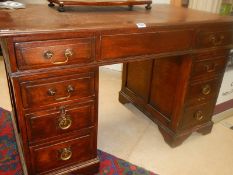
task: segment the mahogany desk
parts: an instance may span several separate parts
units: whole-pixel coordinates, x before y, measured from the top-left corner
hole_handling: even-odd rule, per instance
[[[7,73],[15,119],[25,160],[29,174],[64,174],[68,172],[75,171],[81,174],[93,174],[98,171],[99,161],[97,157],[98,97],[98,66],[124,62],[123,81],[119,99],[121,103],[132,102],[149,117],[158,124],[160,130],[166,142],[173,147],[179,145],[194,131],[206,134],[210,132],[213,124],[211,119],[222,79],[229,52],[233,45],[233,19],[229,17],[221,17],[217,15],[164,5],[154,5],[151,11],[147,11],[144,7],[136,7],[132,12],[123,7],[91,8],[80,7],[67,9],[66,13],[60,13],[55,10],[43,5],[28,5],[26,10],[0,11],[0,30],[1,41]],[[145,23],[146,28],[138,28],[136,23]]]

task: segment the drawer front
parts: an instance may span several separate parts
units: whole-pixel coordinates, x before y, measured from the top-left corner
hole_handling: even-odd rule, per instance
[[[37,107],[55,103],[59,103],[59,102],[72,100],[81,98],[93,96],[95,95],[94,80],[94,72],[89,72],[89,73],[66,76],[63,76],[55,78],[44,78],[30,81],[22,82],[20,84],[23,102],[24,107],[27,108]]]
[[[30,147],[31,156],[34,172],[33,174],[39,174],[50,170],[54,170],[54,169],[68,166],[74,164],[72,163],[77,163],[90,160],[91,159],[96,158],[96,139],[94,133],[93,134],[87,135],[81,137],[68,140],[65,141],[60,143],[56,143],[52,145],[42,146]]]
[[[207,103],[201,105],[188,108],[185,109],[184,112],[180,125],[180,129],[187,129],[191,127],[196,126],[200,124],[202,124],[206,122],[210,121],[213,114],[214,107],[215,105]]]
[[[227,59],[229,57],[230,53],[230,49],[229,48],[227,49],[215,49],[207,51],[206,51],[199,53],[195,54],[195,58],[194,56],[195,61],[213,60],[220,59],[225,59],[223,58]]]
[[[192,76],[193,78],[196,77],[206,76],[213,75],[224,72],[227,60],[227,57],[222,57],[222,58],[210,60],[206,60],[195,62],[194,63],[192,71]]]
[[[233,43],[233,31],[231,30],[223,30],[221,31],[214,31],[216,32],[210,31],[204,31],[200,32],[198,36],[197,37],[196,47],[199,48],[203,48],[214,47],[223,46],[232,45]]]
[[[95,113],[94,102],[90,102],[92,103],[87,103],[79,105],[60,106],[57,110],[48,111],[44,111],[26,115],[27,127],[29,140],[33,142],[33,141],[37,141],[42,139],[46,139],[75,131],[77,131],[81,129],[95,125],[95,123],[97,119],[95,117]]]
[[[91,38],[86,38],[82,39],[66,39],[62,40],[40,41],[28,42],[16,43],[15,46],[16,50],[17,62],[18,69],[22,70],[40,68],[53,66],[64,65],[79,63],[86,63],[90,62],[94,60],[94,40]]]
[[[203,103],[207,103],[205,102],[211,101],[216,98],[221,81],[222,80],[217,78],[215,79],[214,79],[206,81],[191,82],[189,87],[188,94],[186,98],[186,105],[188,106],[197,105]]]
[[[162,53],[171,52],[182,51],[186,50],[191,49],[192,45],[193,30],[178,30],[176,31],[163,32],[147,33],[126,34],[110,35],[103,35],[101,38],[101,60],[105,60],[117,58],[121,58],[133,56],[145,55]]]

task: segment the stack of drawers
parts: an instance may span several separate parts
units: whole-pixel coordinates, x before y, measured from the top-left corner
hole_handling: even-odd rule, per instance
[[[212,126],[211,119],[219,91],[221,84],[223,76],[229,53],[229,48],[223,47],[231,44],[233,39],[232,32],[229,28],[214,28],[201,30],[198,35],[196,43],[197,48],[201,49],[199,53],[194,54],[194,55],[188,90],[186,97],[184,110],[182,119],[180,123],[180,129],[182,130],[195,127],[199,125],[206,124]],[[201,131],[204,134],[209,133],[212,127],[208,127],[208,129]]]
[[[227,60],[229,51],[225,49],[220,50],[213,50],[194,55],[195,59],[193,66],[190,81],[186,98],[183,119],[180,124],[180,129],[185,129],[202,124],[206,122],[210,122],[212,116],[218,93],[222,80],[222,78]]]
[[[65,173],[71,171],[81,172],[86,170],[84,174],[93,174],[98,170],[97,145],[98,87],[98,68],[77,68],[77,65],[87,63],[93,61],[94,57],[94,38],[88,38],[66,39],[60,40],[32,41],[14,42],[17,65],[17,73],[12,77],[14,90],[16,98],[15,104],[17,107],[18,120],[21,130],[23,150],[29,172],[31,174]],[[87,170],[88,166],[92,166],[92,170]]]

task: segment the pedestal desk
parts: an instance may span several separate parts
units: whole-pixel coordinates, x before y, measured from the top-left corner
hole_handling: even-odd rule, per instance
[[[98,103],[98,66],[116,63],[124,63],[123,77],[119,100],[122,104],[130,102],[141,110],[157,124],[166,142],[173,147],[178,146],[194,131],[204,134],[210,133],[213,125],[211,119],[221,83],[229,52],[233,45],[233,19],[203,12],[174,7],[167,5],[154,5],[150,11],[142,7],[135,7],[133,11],[128,11],[127,7],[67,7],[66,12],[60,14],[56,9],[41,5],[27,5],[26,9],[12,11],[0,10],[0,26],[1,46],[3,51],[15,121],[28,173],[32,175],[41,174],[64,174],[70,172],[76,172],[80,174],[93,174],[98,171],[99,163],[97,155]]]

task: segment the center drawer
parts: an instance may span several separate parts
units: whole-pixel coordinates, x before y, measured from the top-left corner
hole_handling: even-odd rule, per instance
[[[117,58],[122,58],[126,57],[143,55],[158,54],[175,52],[180,51],[186,51],[192,48],[193,35],[193,30],[186,30],[163,31],[147,33],[124,34],[112,35],[103,35],[101,38],[101,60],[107,60]]]
[[[88,73],[68,75],[69,76],[64,76],[48,78],[40,78],[33,80],[22,82],[20,82],[20,86],[21,90],[23,104],[24,108],[30,108],[43,106],[51,104],[60,103],[58,102],[68,101],[81,98],[93,96],[95,95],[95,72],[88,72]]]
[[[97,119],[95,116],[95,112],[94,101],[91,101],[87,103],[77,104],[73,104],[62,106],[57,107],[56,109],[52,108],[51,110],[40,111],[35,113],[29,114],[26,115],[27,128],[28,132],[28,137],[30,142],[37,141],[42,139],[46,139],[57,136],[61,136],[62,134],[66,134],[75,131],[77,131],[84,128],[94,126]]]

